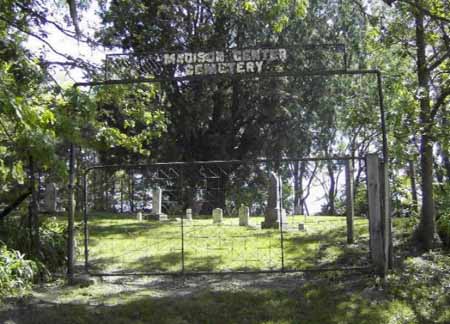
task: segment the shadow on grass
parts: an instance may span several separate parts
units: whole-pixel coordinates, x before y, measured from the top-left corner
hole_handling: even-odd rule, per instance
[[[125,222],[124,224],[108,223],[109,219],[102,215],[98,222],[92,225],[90,247],[97,253],[90,260],[91,268],[98,273],[104,268],[107,272],[133,273],[174,272],[181,271],[181,229],[177,223],[143,222]],[[189,226],[185,228],[184,259],[186,271],[252,271],[281,269],[281,245],[279,230],[256,230],[235,226],[208,225]],[[329,227],[307,227],[311,232],[290,231],[284,232],[283,249],[286,269],[290,270],[364,266],[368,266],[368,243],[366,238],[362,235],[366,225],[355,225],[355,235],[357,244],[346,245],[345,223],[341,226]],[[106,224],[101,224],[100,220],[105,220]]]
[[[368,240],[359,235],[362,229],[355,228],[356,243],[351,245],[346,243],[346,234],[345,227],[339,227],[326,230],[321,230],[315,233],[310,234],[290,235],[285,238],[284,247],[284,255],[288,269],[310,269],[314,268],[318,269],[322,268],[349,267],[363,267],[369,265],[368,255],[369,253]]]
[[[136,274],[149,273],[182,272],[182,258],[181,251],[177,251],[155,256],[146,256],[140,257],[133,261],[129,262],[120,262],[120,257],[98,258],[89,262],[89,268],[91,273],[129,274],[136,273]],[[222,257],[218,255],[196,256],[190,252],[185,252],[185,272],[206,271],[216,271],[220,265],[224,264]],[[117,264],[117,268],[113,266]]]
[[[388,313],[389,308],[384,303],[372,304],[360,295],[363,287],[356,287],[351,295],[344,285],[332,285],[327,281],[320,283],[309,283],[302,286],[283,290],[272,287],[267,289],[225,290],[202,289],[160,298],[140,295],[137,291],[127,292],[106,296],[106,300],[116,300],[115,304],[93,306],[72,304],[37,303],[26,307],[20,307],[14,312],[0,312],[0,320],[12,320],[16,323],[157,323],[165,324],[200,323],[289,323],[331,324],[338,323],[388,323],[392,315]],[[149,289],[143,286],[142,290]]]

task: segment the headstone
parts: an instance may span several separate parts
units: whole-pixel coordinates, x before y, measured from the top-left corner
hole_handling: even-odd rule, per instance
[[[189,208],[187,209],[186,210],[186,220],[191,221],[192,221],[192,210],[193,209]]]
[[[299,223],[298,226],[298,230],[300,231],[304,231],[305,229],[305,224],[303,223]]]
[[[245,206],[246,205],[241,205],[241,207],[239,209],[239,225],[242,226],[249,226],[249,207]]]
[[[281,204],[281,197],[282,187],[281,183],[280,178],[275,172],[270,172],[270,182],[268,192],[268,199],[264,222],[260,223],[262,228],[279,228],[281,222],[283,227],[287,227],[286,216],[283,217],[282,212],[280,208]]]
[[[221,208],[217,208],[215,209],[214,209],[212,214],[213,218],[213,224],[222,224],[223,222],[223,210]]]
[[[57,189],[55,183],[51,182],[46,184],[44,199],[45,201],[45,208],[47,212],[51,213],[55,213],[57,210]]]
[[[142,212],[138,212],[136,215],[136,219],[139,221],[142,221],[143,220],[143,216]]]
[[[162,213],[162,192],[161,188],[157,187],[152,190],[152,210],[151,217],[154,219],[158,220],[163,221],[168,219],[166,214]]]
[[[283,227],[286,228],[287,228],[288,222],[286,210],[283,207],[281,210],[279,222],[283,223]]]

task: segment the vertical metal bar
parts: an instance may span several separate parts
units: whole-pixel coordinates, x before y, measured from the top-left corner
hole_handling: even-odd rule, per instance
[[[123,209],[124,205],[123,198],[123,175],[120,180],[120,213],[123,214]]]
[[[184,217],[185,217],[182,213],[181,218],[181,262],[182,268],[181,270],[184,275],[185,269],[185,258],[184,241]]]
[[[353,168],[352,164],[353,160],[345,160],[345,175],[346,197],[346,204],[347,238],[347,243],[351,245],[354,241],[354,226],[353,222],[354,214],[354,208],[353,185]]]
[[[388,153],[387,134],[385,117],[384,96],[382,86],[382,76],[380,71],[377,71],[376,76],[377,74],[377,80],[378,92],[379,102],[380,114],[382,133],[382,148],[383,160],[386,164],[388,161]]]
[[[74,274],[74,211],[75,204],[74,189],[74,172],[75,167],[74,151],[74,146],[71,142],[69,150],[69,182],[68,187],[69,191],[68,212],[68,226],[67,259],[67,275],[69,284],[73,284]]]
[[[89,257],[88,240],[88,224],[87,205],[88,203],[87,198],[88,194],[87,193],[87,177],[88,173],[87,171],[84,175],[83,182],[83,210],[84,232],[84,251],[85,271],[88,272],[88,261]]]
[[[388,176],[387,163],[382,162],[380,165],[380,178],[381,200],[381,212],[383,228],[383,239],[384,249],[385,261],[387,265],[387,269],[391,269],[393,265],[393,253],[392,230],[390,212],[390,202],[388,198],[390,196],[389,193]]]
[[[284,272],[285,268],[284,251],[284,243],[283,226],[283,222],[281,221],[279,226],[280,230],[280,234],[281,248],[281,271]]]
[[[281,258],[281,270],[283,273],[285,269],[284,250],[284,243],[283,226],[282,207],[282,180],[280,175],[279,178],[279,182],[280,184],[278,190],[279,200],[278,205],[279,203],[279,216],[280,216],[279,220],[280,238]]]

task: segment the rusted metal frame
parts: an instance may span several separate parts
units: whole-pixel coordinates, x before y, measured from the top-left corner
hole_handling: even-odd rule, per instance
[[[353,157],[347,156],[336,156],[334,157],[322,157],[300,158],[285,158],[277,160],[271,159],[240,160],[226,160],[204,161],[180,162],[161,162],[145,164],[111,164],[93,165],[86,169],[85,172],[89,172],[90,170],[107,168],[126,169],[150,168],[159,167],[191,166],[208,165],[241,164],[245,165],[264,164],[273,162],[277,162],[284,163],[291,162],[322,161],[337,161],[356,160],[360,160],[364,161],[366,157],[361,157],[357,156]]]
[[[342,267],[322,268],[290,269],[286,269],[283,271],[279,270],[281,269],[271,270],[239,271],[196,271],[174,272],[139,272],[129,273],[125,272],[121,273],[105,273],[89,272],[88,274],[92,276],[160,276],[181,276],[179,275],[187,276],[210,275],[229,275],[252,274],[269,274],[292,273],[318,273],[322,272],[345,271],[362,271],[370,273],[372,272],[372,268],[369,265],[364,267]]]
[[[131,79],[117,80],[110,80],[94,82],[79,82],[74,84],[74,88],[89,86],[102,86],[124,84],[149,83],[171,81],[181,81],[198,80],[223,78],[232,79],[248,79],[275,78],[293,76],[299,77],[299,72],[292,72],[288,73],[266,73],[262,75],[222,75],[200,76],[193,76],[174,78]],[[303,71],[300,76],[324,76],[347,75],[357,75],[376,74],[378,90],[380,114],[382,133],[382,149],[383,159],[386,165],[388,161],[388,153],[386,127],[385,117],[384,100],[382,88],[382,78],[380,70],[350,70],[345,69],[341,70],[315,71]],[[238,161],[233,160],[229,161],[207,161],[164,163],[154,163],[147,166],[182,165],[215,164],[236,164],[259,163],[270,162],[270,160]],[[342,157],[322,158],[319,157],[315,158],[287,159],[282,159],[277,162],[302,161],[339,160],[364,159],[364,157]],[[145,165],[102,165],[100,166],[93,166],[85,170],[85,177],[90,170],[100,168],[128,168],[145,167]],[[87,232],[87,212],[84,217],[86,224],[85,233]],[[87,257],[89,253],[86,253],[86,267],[88,266]],[[70,157],[70,163],[74,159],[73,154]],[[323,269],[312,269],[318,271],[326,271]],[[307,270],[295,270],[294,271],[304,272]],[[292,271],[283,269],[285,273]],[[249,272],[252,273],[265,273],[263,272]],[[194,274],[199,274],[202,272],[197,272]],[[212,274],[215,272],[208,272],[207,273]],[[338,268],[339,271],[344,268]]]

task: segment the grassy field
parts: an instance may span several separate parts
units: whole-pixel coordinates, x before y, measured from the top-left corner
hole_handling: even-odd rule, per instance
[[[130,216],[100,213],[89,217],[89,263],[92,271],[106,273],[180,272],[184,264],[185,272],[206,271],[232,271],[277,270],[282,268],[282,257],[287,270],[351,266],[363,266],[367,264],[368,248],[367,219],[355,218],[355,244],[350,245],[346,244],[346,228],[345,217],[327,216],[307,216],[304,231],[298,231],[298,224],[305,221],[303,216],[289,216],[289,226],[283,233],[283,250],[281,246],[281,234],[279,230],[271,229],[260,229],[258,225],[263,221],[263,217],[251,217],[252,226],[246,227],[238,226],[238,218],[224,218],[224,224],[214,226],[211,219],[195,219],[190,222],[183,221],[183,227],[179,218],[168,222],[148,221],[139,221]],[[184,260],[181,254],[184,249]]]
[[[394,219],[394,235],[395,267],[384,280],[366,272],[336,271],[317,273],[271,274],[238,274],[187,276],[146,276],[104,277],[89,285],[67,286],[63,280],[35,287],[30,295],[6,301],[0,305],[0,323],[107,323],[111,324],[134,323],[179,324],[195,323],[214,324],[240,323],[261,324],[351,324],[356,323],[379,324],[407,324],[450,323],[450,257],[446,251],[417,254],[409,243],[415,219]],[[92,253],[99,253],[95,260],[109,260],[101,265],[114,271],[128,269],[120,264],[121,258],[128,257],[131,264],[142,257],[141,246],[134,256],[115,256],[115,251],[130,253],[132,244],[136,244],[141,237],[156,233],[169,235],[179,234],[179,223],[155,224],[151,222],[141,222],[112,215],[96,215],[91,221]],[[344,228],[343,219],[312,217],[308,220],[307,232],[286,232],[287,239],[293,235],[292,249],[296,251],[307,251],[306,255],[323,256],[317,260],[309,259],[316,268],[326,263],[347,260],[343,255],[364,256],[366,252],[352,251],[367,246],[366,222],[358,219],[357,244],[345,247],[344,238]],[[199,241],[198,250],[199,258],[206,255],[204,248],[226,233],[229,239],[231,233],[263,233],[259,230],[222,226],[210,226],[210,220],[198,220],[199,228],[187,228],[188,236]],[[233,260],[232,251],[210,250],[210,254],[222,255],[221,261]],[[309,250],[302,248],[300,243],[319,242],[317,247]],[[177,262],[158,262],[159,269],[167,269]],[[166,255],[167,251],[151,250],[150,256],[159,257]],[[305,263],[304,252],[295,254],[287,248],[288,254],[297,257]],[[337,246],[338,253],[320,252],[330,250],[330,246]],[[174,244],[164,243],[160,247],[177,249]],[[227,223],[233,227],[237,219],[227,219]],[[269,234],[258,239],[268,241]],[[199,235],[206,235],[201,241]],[[345,249],[353,249],[349,254]],[[251,240],[257,240],[253,234]]]

